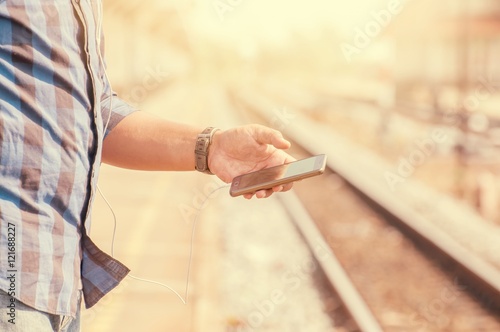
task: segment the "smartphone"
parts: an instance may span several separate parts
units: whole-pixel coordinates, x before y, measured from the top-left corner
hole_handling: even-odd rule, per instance
[[[326,155],[322,154],[308,158],[280,165],[241,175],[234,178],[231,185],[230,191],[230,195],[234,197],[241,195],[255,192],[259,190],[268,189],[280,185],[299,180],[322,174],[324,172],[326,165]]]

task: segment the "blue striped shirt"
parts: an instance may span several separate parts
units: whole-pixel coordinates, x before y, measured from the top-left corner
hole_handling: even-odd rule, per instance
[[[105,74],[101,33],[101,0],[0,0],[0,254],[0,288],[27,305],[48,313],[75,316],[78,290],[83,288],[84,298],[87,308],[92,306],[123,279],[130,270],[97,248],[88,237],[91,205],[95,192],[101,159],[102,141],[121,119],[135,111],[112,93]]]

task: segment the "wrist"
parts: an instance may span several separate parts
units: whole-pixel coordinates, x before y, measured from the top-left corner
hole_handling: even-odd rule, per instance
[[[208,174],[213,174],[210,170],[209,165],[211,164],[210,160],[211,156],[210,150],[213,149],[213,142],[216,135],[215,135],[220,129],[213,127],[207,127],[202,133],[198,134],[195,147],[195,169],[201,172]]]
[[[213,163],[214,158],[217,154],[220,149],[220,135],[224,132],[221,130],[217,130],[212,136],[210,148],[207,160],[208,166],[211,171]]]

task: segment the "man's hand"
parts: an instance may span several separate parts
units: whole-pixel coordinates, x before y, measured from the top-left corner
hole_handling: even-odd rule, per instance
[[[264,126],[258,125],[248,125],[230,129],[225,131],[219,131],[214,134],[210,149],[208,162],[210,170],[222,180],[227,183],[232,181],[235,176],[290,162],[296,160],[282,150],[290,148],[290,142],[284,139],[280,132]],[[270,196],[274,192],[291,190],[292,184],[287,184],[267,190],[262,190],[255,193],[256,198],[265,198]],[[243,196],[248,199],[253,198],[252,194]]]
[[[135,112],[124,119],[117,125],[104,141],[102,158],[104,162],[116,166],[131,169],[165,171],[189,171],[193,170],[195,163],[194,149],[197,135],[203,130],[199,127],[169,121],[144,112]],[[259,125],[248,125],[223,131],[218,131],[213,135],[209,153],[208,165],[211,171],[225,182],[231,182],[233,178],[239,175],[296,160],[282,150],[290,147],[290,143],[282,137],[281,132]],[[289,190],[293,185],[289,184],[266,190],[258,191],[255,196],[261,198],[270,196],[273,192]],[[250,198],[254,195],[250,194],[245,198]]]

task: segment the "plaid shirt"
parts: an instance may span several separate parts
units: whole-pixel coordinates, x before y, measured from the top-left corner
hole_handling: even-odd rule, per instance
[[[107,133],[122,119],[135,110],[112,94],[106,78],[102,56],[100,0],[0,0],[0,257],[0,288],[24,303],[44,312],[63,315],[76,315],[78,292],[82,287],[87,308],[93,305],[123,279],[130,270],[98,249],[88,237],[90,208],[95,192],[101,157],[102,141]]]

